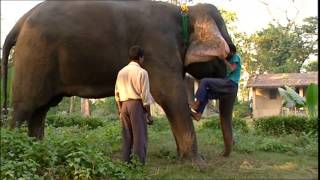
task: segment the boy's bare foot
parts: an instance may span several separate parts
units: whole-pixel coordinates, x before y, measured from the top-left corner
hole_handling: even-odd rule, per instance
[[[198,100],[194,102],[195,103],[190,104],[190,108],[194,110],[197,110],[199,108],[200,102]]]
[[[197,112],[191,111],[191,116],[195,119],[193,120],[200,121],[202,114],[199,112]]]

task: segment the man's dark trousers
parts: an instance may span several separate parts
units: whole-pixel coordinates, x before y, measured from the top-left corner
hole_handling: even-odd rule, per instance
[[[137,155],[141,163],[145,164],[147,145],[147,126],[145,118],[145,111],[141,100],[130,100],[122,102],[121,113],[121,120],[122,130],[123,142],[122,157],[125,162],[130,162],[131,158],[131,154]]]

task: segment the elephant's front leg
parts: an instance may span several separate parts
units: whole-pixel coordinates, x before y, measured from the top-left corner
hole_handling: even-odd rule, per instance
[[[160,90],[156,94],[155,98],[163,108],[169,120],[173,134],[175,138],[177,146],[178,155],[183,158],[198,158],[198,153],[196,136],[194,128],[190,114],[190,110],[188,105],[186,89],[182,76],[180,77],[172,77],[171,75],[170,79],[162,79],[161,87],[160,87],[155,91]]]
[[[231,95],[227,95],[220,98],[219,103],[220,119],[223,136],[224,143],[224,147],[223,156],[228,157],[230,154],[232,150],[233,146],[233,142],[232,121],[232,117],[233,107],[236,96],[236,94],[229,94]]]

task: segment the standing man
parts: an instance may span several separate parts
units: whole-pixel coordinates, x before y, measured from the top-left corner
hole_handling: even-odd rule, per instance
[[[150,88],[148,74],[146,70],[142,68],[144,60],[144,50],[140,46],[134,45],[129,50],[129,57],[130,63],[119,71],[116,82],[115,89],[115,97],[118,107],[121,122],[122,130],[123,143],[122,150],[122,157],[125,162],[131,162],[131,155],[133,154],[137,155],[141,163],[144,164],[145,163],[147,148],[147,122],[152,122],[150,111],[150,104],[154,102],[153,98],[150,93]]]
[[[196,93],[196,101],[191,106],[192,117],[196,120],[199,121],[205,108],[207,104],[209,99],[219,99],[221,96],[229,94],[237,95],[238,88],[238,84],[240,79],[241,67],[241,59],[239,55],[235,53],[231,53],[226,59],[223,59],[227,67],[227,78],[207,78],[201,79],[199,87]],[[236,47],[231,45],[230,50],[232,52],[236,52]]]

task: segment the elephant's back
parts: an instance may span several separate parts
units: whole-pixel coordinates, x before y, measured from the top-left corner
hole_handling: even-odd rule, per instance
[[[75,33],[83,28],[92,28],[96,30],[108,27],[116,28],[118,26],[124,24],[129,28],[138,24],[147,26],[151,22],[157,22],[161,24],[167,17],[172,18],[172,14],[176,14],[177,7],[167,3],[146,1],[45,1],[31,14],[27,21],[30,26],[35,26],[43,28],[43,30],[54,30],[55,33],[62,29],[65,32],[71,32]]]
[[[43,69],[43,65],[51,69],[47,72],[59,72],[58,78],[64,84],[80,84],[84,82],[88,82],[100,85],[105,83],[105,81],[114,81],[117,73],[122,67],[128,63],[128,50],[131,45],[138,44],[144,46],[143,42],[152,39],[146,37],[146,33],[151,31],[155,34],[161,30],[158,26],[164,29],[168,29],[168,26],[163,25],[165,19],[162,14],[154,13],[156,11],[166,11],[174,13],[176,7],[162,3],[139,1],[71,1],[64,2],[60,1],[45,1],[35,9],[26,21],[17,41],[16,52],[17,52],[20,66],[24,67],[28,64],[33,64],[33,68]],[[158,20],[163,18],[163,22]],[[168,13],[163,14],[167,17]],[[39,53],[34,54],[35,50]]]
[[[139,42],[139,38],[142,39],[145,34],[156,34],[159,32],[168,32],[172,31],[176,32],[179,25],[179,11],[177,7],[167,3],[146,1],[44,1],[40,6],[35,9],[26,21],[22,31],[25,29],[29,30],[33,28],[34,34],[40,35],[42,40],[48,42],[48,44],[60,43],[68,45],[77,45],[83,43],[93,43],[88,47],[98,48],[111,43],[121,44],[122,43],[130,44]],[[29,36],[31,33],[24,33]]]

